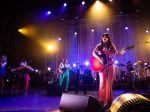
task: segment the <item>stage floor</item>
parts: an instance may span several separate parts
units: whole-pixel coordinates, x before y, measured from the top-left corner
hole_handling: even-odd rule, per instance
[[[0,112],[59,112],[59,110],[58,110],[61,97],[62,96],[49,96],[46,94],[46,90],[30,90],[29,94],[26,96],[21,95],[19,96],[1,95],[0,98]],[[114,89],[113,92],[114,99],[118,96],[125,93],[132,93],[134,92],[130,90],[118,89]],[[98,91],[96,90],[88,90],[86,95],[91,95],[95,97],[96,98],[98,98]],[[136,93],[144,95],[147,97],[149,97],[150,95],[145,91],[140,91],[136,92]],[[75,94],[75,91],[72,90],[71,92],[70,90],[68,94]],[[84,91],[79,91],[79,95],[84,95],[83,92]]]

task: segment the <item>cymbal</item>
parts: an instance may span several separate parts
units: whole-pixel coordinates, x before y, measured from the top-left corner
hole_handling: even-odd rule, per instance
[[[141,63],[141,61],[138,61],[134,63],[133,66],[136,65],[142,64]]]

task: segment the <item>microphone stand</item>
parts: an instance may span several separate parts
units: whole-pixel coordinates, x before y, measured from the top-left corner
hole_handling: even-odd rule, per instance
[[[138,91],[135,86],[135,81],[136,77],[135,77],[137,72],[139,71],[135,70],[133,75],[132,86],[132,91],[134,92],[138,92]],[[138,73],[138,75],[139,75],[139,74]]]

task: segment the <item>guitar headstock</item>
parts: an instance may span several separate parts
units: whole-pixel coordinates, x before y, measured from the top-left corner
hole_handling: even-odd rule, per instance
[[[125,50],[130,50],[135,48],[135,45],[133,45],[126,47]]]

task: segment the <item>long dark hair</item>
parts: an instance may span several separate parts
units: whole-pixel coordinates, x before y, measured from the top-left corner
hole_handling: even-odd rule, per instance
[[[105,45],[106,46],[109,48],[112,44],[111,38],[109,34],[107,33],[103,33],[102,37],[101,35],[100,45],[103,46]],[[105,35],[107,39],[108,37],[108,42],[104,43],[102,39]]]
[[[66,56],[63,60],[63,63],[65,63],[67,59]]]

